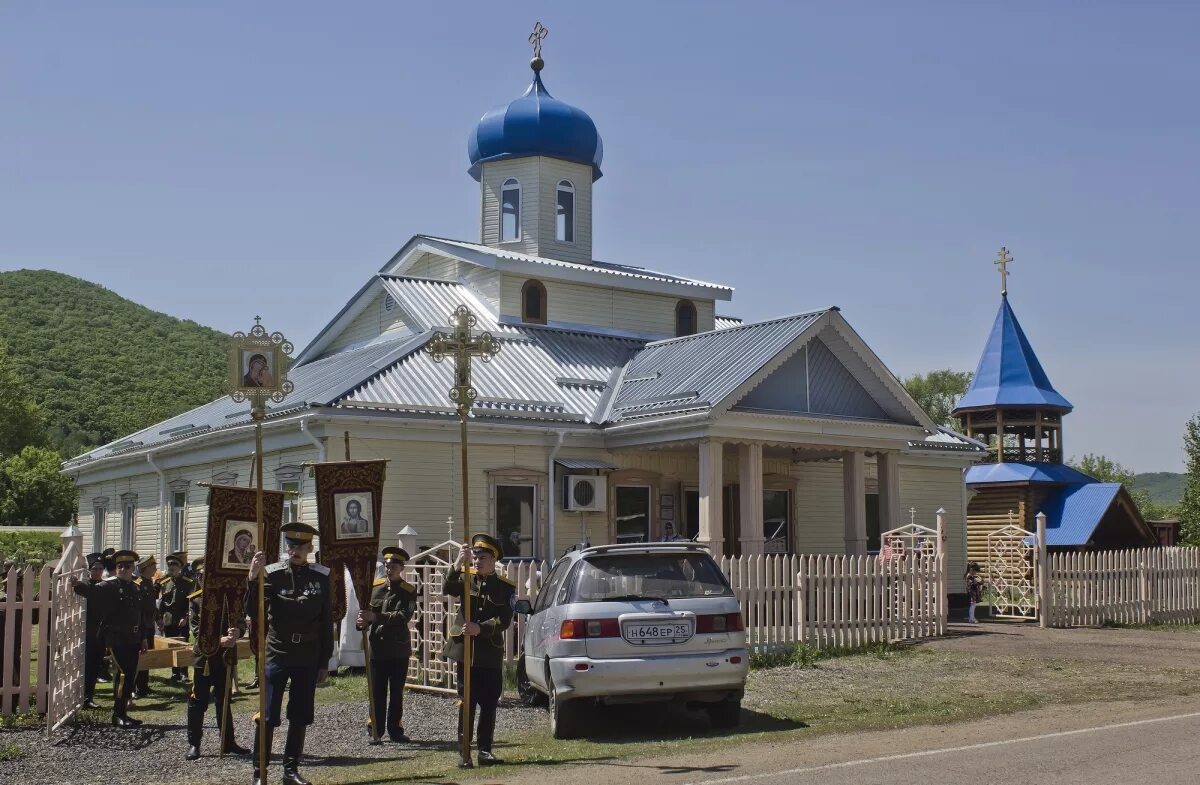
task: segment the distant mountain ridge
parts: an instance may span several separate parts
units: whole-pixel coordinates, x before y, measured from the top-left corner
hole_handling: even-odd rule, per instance
[[[47,269],[0,272],[0,337],[47,419],[50,443],[69,457],[220,397],[226,374],[228,335],[191,321],[178,319],[132,302],[99,285]]]
[[[1186,474],[1169,472],[1150,472],[1135,475],[1134,487],[1146,491],[1155,503],[1166,505],[1177,505],[1182,498],[1186,478]]]

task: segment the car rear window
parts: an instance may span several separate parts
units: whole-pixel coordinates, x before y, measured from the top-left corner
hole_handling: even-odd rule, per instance
[[[603,554],[583,559],[572,583],[569,602],[589,602],[646,597],[666,599],[717,596],[731,596],[732,592],[716,564],[708,555],[694,553],[665,553],[661,554]]]

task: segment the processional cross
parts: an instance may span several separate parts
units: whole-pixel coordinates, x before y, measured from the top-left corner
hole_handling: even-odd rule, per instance
[[[462,508],[463,543],[469,543],[471,538],[469,514],[467,423],[472,404],[477,397],[477,392],[471,382],[472,360],[477,357],[488,363],[500,350],[499,342],[489,333],[483,332],[476,336],[471,332],[478,320],[465,305],[459,305],[451,315],[453,330],[449,335],[440,331],[435,333],[425,349],[435,363],[441,363],[447,356],[454,359],[454,385],[449,392],[450,399],[455,404],[460,423]],[[460,727],[467,729],[460,737],[460,755],[462,761],[470,761],[471,739],[471,686],[472,638],[463,630],[463,653],[462,715]],[[471,610],[472,572],[464,567],[462,606],[464,621],[472,620]]]
[[[999,267],[1002,284],[1002,295],[1007,295],[1007,286],[1006,282],[1008,273],[1007,266],[1014,260],[1005,247],[1001,247],[998,257],[993,263]]]
[[[539,20],[528,38],[529,43],[533,46],[534,59],[541,59],[541,50],[542,42],[548,35],[548,29],[544,27]]]

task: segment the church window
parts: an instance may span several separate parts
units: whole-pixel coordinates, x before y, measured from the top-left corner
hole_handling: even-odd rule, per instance
[[[681,300],[677,303],[676,310],[676,337],[691,335],[697,333],[697,314],[695,305],[690,300]]]
[[[135,542],[135,534],[137,507],[137,494],[133,493],[122,494],[122,522],[120,538],[120,549],[133,549]]]
[[[504,181],[501,191],[500,242],[520,240],[520,200],[521,190],[519,181],[514,178],[510,178]]]
[[[186,511],[187,493],[183,490],[173,490],[171,494],[169,544],[170,552],[177,552],[183,549],[186,520]]]
[[[539,281],[531,279],[525,282],[522,291],[522,321],[530,323],[545,324],[547,320],[547,296],[545,286]]]
[[[575,206],[575,190],[573,184],[566,180],[558,182],[557,191],[556,214],[556,239],[561,242],[574,243]]]
[[[93,517],[92,550],[98,552],[104,550],[105,546],[106,530],[106,522],[108,502],[107,497],[98,497],[93,500]]]

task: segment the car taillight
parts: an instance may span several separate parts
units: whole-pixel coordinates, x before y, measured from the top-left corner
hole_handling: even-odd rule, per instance
[[[614,618],[607,619],[569,619],[562,622],[560,629],[560,639],[573,639],[619,637],[620,633],[618,620]]]
[[[740,613],[701,615],[697,617],[696,629],[697,633],[720,633],[742,631],[744,626]]]

